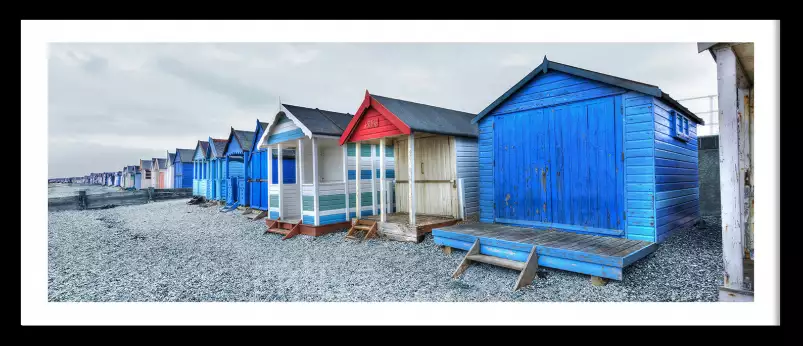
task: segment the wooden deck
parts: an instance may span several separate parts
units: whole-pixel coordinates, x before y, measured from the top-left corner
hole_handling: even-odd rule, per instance
[[[377,221],[379,225],[379,234],[394,240],[409,241],[419,242],[423,239],[424,235],[431,232],[436,228],[450,226],[455,224],[460,220],[452,217],[430,215],[416,214],[416,223],[415,227],[411,227],[409,223],[409,214],[403,212],[386,214],[386,222],[380,223],[380,215],[363,216],[362,219],[374,221]]]
[[[536,252],[539,256],[538,265],[571,271],[618,280],[622,280],[622,269],[657,249],[657,244],[650,242],[602,236],[580,234],[564,231],[519,227],[500,224],[476,223],[436,228],[432,231],[436,244],[464,250],[468,250],[476,239],[480,239],[480,253],[493,256],[524,262],[533,246],[536,246]]]

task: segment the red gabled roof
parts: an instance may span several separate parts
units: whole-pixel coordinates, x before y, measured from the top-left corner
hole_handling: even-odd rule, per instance
[[[405,123],[396,115],[390,111],[378,101],[370,95],[370,93],[366,90],[364,99],[341,136],[339,142],[340,146],[351,140],[360,130],[357,126],[370,108],[375,110],[386,120],[398,129],[397,134],[411,134],[411,127]],[[380,136],[380,138],[385,136]]]

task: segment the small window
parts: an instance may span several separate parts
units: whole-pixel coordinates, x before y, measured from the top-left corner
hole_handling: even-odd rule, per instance
[[[150,170],[146,170],[145,173],[145,179],[151,179],[151,172]]]
[[[685,118],[684,116],[684,132],[688,137],[689,133],[688,122],[688,118]]]
[[[670,113],[670,135],[678,140],[687,141],[689,140],[689,128],[688,130],[689,123],[689,119],[673,110]]]

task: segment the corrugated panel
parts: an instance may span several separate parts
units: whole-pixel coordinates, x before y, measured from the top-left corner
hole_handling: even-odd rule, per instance
[[[464,201],[464,212],[467,217],[479,212],[479,167],[478,140],[475,138],[459,137],[455,137],[457,174],[458,179],[463,179]]]

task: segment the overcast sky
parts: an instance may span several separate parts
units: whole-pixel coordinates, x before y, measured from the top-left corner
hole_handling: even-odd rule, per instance
[[[225,138],[231,128],[253,131],[257,119],[265,120],[276,110],[279,97],[284,103],[354,114],[361,102],[366,90],[381,95],[474,113],[479,112],[538,65],[546,54],[549,60],[655,85],[676,99],[716,94],[716,65],[708,52],[697,53],[696,43],[618,44],[596,43],[579,44],[495,43],[460,44],[438,43],[361,43],[285,44],[281,43],[163,44],[50,44],[49,63],[49,177],[82,176],[91,172],[118,171],[125,165],[136,165],[140,158],[164,157],[177,148],[194,148],[198,139]],[[686,104],[693,111],[706,110],[708,104]]]

